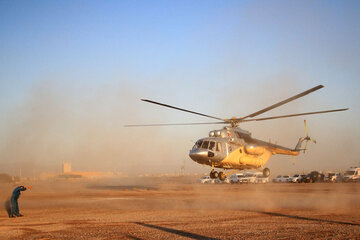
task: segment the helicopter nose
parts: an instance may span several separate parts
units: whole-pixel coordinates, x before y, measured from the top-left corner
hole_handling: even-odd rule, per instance
[[[194,149],[190,151],[189,155],[191,159],[197,162],[202,163],[208,161],[208,150],[204,149]]]

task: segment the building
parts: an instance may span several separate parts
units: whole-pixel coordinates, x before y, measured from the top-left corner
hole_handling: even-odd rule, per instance
[[[71,173],[71,163],[68,162],[64,162],[63,165],[63,169],[62,173]]]

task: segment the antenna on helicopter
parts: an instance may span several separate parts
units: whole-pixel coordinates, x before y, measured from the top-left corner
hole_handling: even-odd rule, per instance
[[[305,132],[306,136],[304,140],[306,141],[305,146],[305,148],[303,150],[304,154],[307,149],[308,141],[311,141],[316,144],[317,143],[316,140],[313,139],[309,137],[308,132],[307,126],[306,124],[306,120],[304,120],[304,122]]]

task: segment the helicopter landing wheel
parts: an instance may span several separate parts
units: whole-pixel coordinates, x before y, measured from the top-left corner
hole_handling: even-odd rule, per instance
[[[210,174],[210,178],[214,179],[218,178],[219,175],[217,171],[211,171]]]
[[[268,177],[270,174],[270,169],[269,168],[265,168],[264,170],[263,168],[263,175],[264,177]]]
[[[223,172],[219,172],[219,176],[218,176],[221,181],[224,181],[226,178],[225,174]]]

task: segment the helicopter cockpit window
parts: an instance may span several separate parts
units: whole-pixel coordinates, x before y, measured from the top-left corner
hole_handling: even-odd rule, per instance
[[[211,141],[209,146],[209,150],[210,150],[214,151],[215,149],[215,142]]]
[[[202,148],[207,149],[208,149],[209,143],[209,141],[204,141],[202,145]]]
[[[220,142],[217,142],[216,149],[216,151],[221,152],[222,152],[222,147]]]
[[[202,143],[202,140],[198,140],[193,147],[193,149],[200,148]]]

